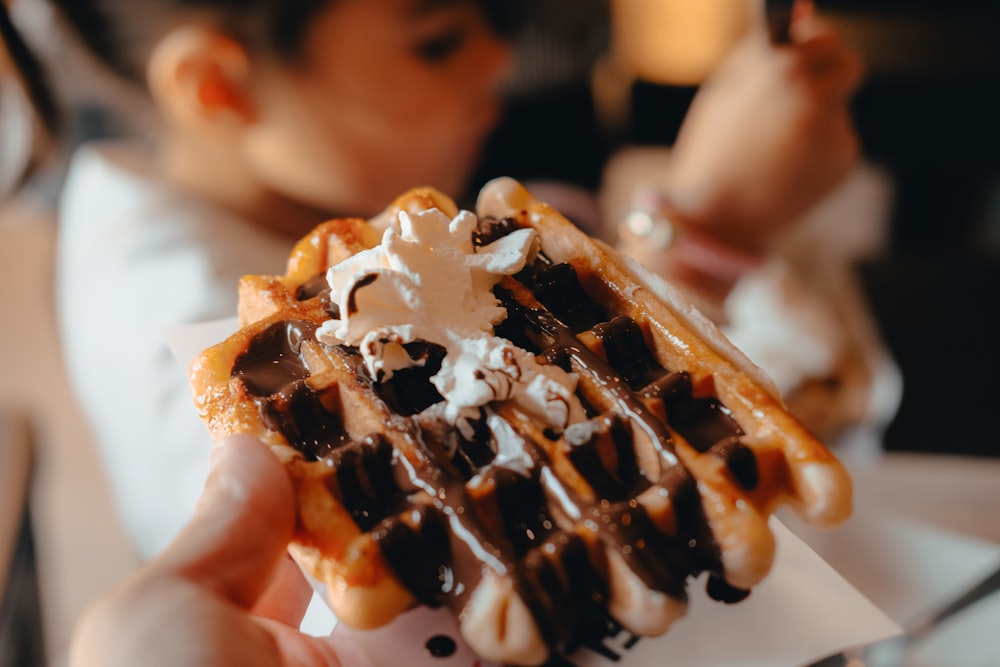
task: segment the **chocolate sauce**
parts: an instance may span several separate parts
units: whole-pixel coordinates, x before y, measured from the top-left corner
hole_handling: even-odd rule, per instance
[[[634,391],[640,389],[668,374],[657,361],[645,343],[639,326],[630,318],[620,316],[592,327],[591,331],[602,344],[603,350],[608,362],[625,380]]]
[[[494,291],[508,311],[546,336],[551,343],[541,352],[550,362],[568,366],[577,373],[600,385],[615,401],[615,414],[628,423],[631,429],[641,431],[656,451],[659,470],[644,470],[634,487],[626,491],[627,501],[612,502],[606,498],[596,505],[580,504],[578,510],[584,515],[589,514],[603,541],[616,550],[630,567],[649,587],[684,599],[684,580],[704,569],[721,570],[717,548],[706,526],[699,502],[690,503],[687,509],[691,517],[677,517],[677,522],[688,530],[688,534],[667,536],[655,530],[643,508],[632,499],[654,484],[664,489],[678,511],[679,499],[692,493],[693,481],[677,458],[671,435],[664,424],[653,414],[609,363],[581,344],[570,329],[546,310],[526,306],[519,302],[511,291],[498,287]],[[636,544],[647,545],[636,549]]]
[[[675,394],[663,398],[668,422],[693,447],[700,452],[708,452],[716,443],[740,437],[743,432],[717,399],[709,397],[703,398],[695,398],[690,395]]]
[[[300,452],[309,460],[323,459],[351,440],[338,413],[330,410],[324,403],[324,396],[318,393],[304,380],[298,380],[260,402],[262,416],[268,428],[281,433]]]
[[[373,284],[378,278],[379,273],[371,273],[362,277],[355,281],[348,296],[347,305],[347,313],[349,316],[357,313],[358,309],[356,300],[358,291],[362,288]]]
[[[489,465],[496,456],[496,443],[486,422],[486,410],[480,409],[480,419],[469,422],[468,427],[471,432],[468,438],[456,429],[449,429],[448,436],[450,442],[448,448],[454,452],[453,460],[468,470],[467,479],[471,477],[473,472]]]
[[[597,418],[571,425],[563,434],[564,442],[568,450],[568,457],[576,469],[588,482],[599,497],[615,502],[626,500],[634,489],[639,488],[643,482],[628,428],[620,418],[614,415],[603,415]],[[615,462],[611,470],[606,464],[607,459]]]
[[[524,581],[520,589],[528,589],[536,594],[531,607],[543,636],[551,643],[564,642],[586,618],[606,616],[606,606],[609,595],[606,582],[596,568],[591,558],[588,545],[580,535],[564,531],[557,531],[551,533],[539,546],[528,552],[523,559],[521,576]]]
[[[457,648],[457,644],[454,639],[445,635],[436,635],[428,639],[425,645],[425,652],[432,657],[439,658],[444,658],[452,656]]]
[[[725,407],[714,397],[693,397],[689,375],[683,372],[666,374],[644,387],[640,393],[644,398],[658,398],[662,401],[668,423],[696,450],[703,453],[707,452],[723,461],[727,466],[733,479],[744,489],[753,490],[759,482],[759,470],[754,452],[739,440],[745,434]]]
[[[752,450],[737,438],[731,438],[720,441],[709,450],[711,454],[724,461],[734,480],[743,488],[749,491],[754,490],[759,483],[760,479],[756,457]]]
[[[340,500],[361,530],[370,531],[380,522],[400,509],[405,499],[405,493],[395,482],[393,467],[394,450],[391,444],[380,435],[370,435],[358,441],[351,441],[333,451],[326,457],[334,474],[329,480],[331,490]]]
[[[586,294],[573,267],[565,262],[544,268],[533,275],[533,279],[535,296],[553,315],[564,323],[574,333],[580,333],[609,318],[604,309]]]
[[[446,590],[452,577],[446,564],[453,560],[450,550],[450,541],[446,525],[440,512],[431,505],[419,503],[411,506],[404,512],[389,516],[371,531],[372,538],[403,585],[423,604],[433,607],[439,607],[446,598]]]
[[[477,226],[472,235],[472,239],[474,247],[479,248],[487,245],[521,228],[519,224],[514,218],[508,217],[500,219],[489,217],[480,217],[477,222]]]
[[[266,396],[277,392],[290,383],[307,378],[309,373],[300,354],[302,341],[315,336],[316,325],[306,321],[292,320],[272,325],[255,337],[236,361],[232,371],[233,376],[239,377],[250,392],[258,396]]]
[[[325,271],[306,281],[295,290],[295,299],[298,301],[304,301],[316,298],[320,299],[324,309],[332,319],[341,319],[340,310],[338,304],[334,302],[331,296],[331,289],[328,283]]]
[[[416,341],[403,346],[411,360],[418,363],[412,366],[395,371],[390,378],[376,383],[376,391],[393,411],[404,416],[411,416],[442,400],[442,397],[430,380],[439,371],[446,351],[443,346],[422,341]]]
[[[295,297],[297,301],[304,301],[319,296],[325,292],[328,292],[330,289],[325,272],[317,275],[303,283],[295,290]]]
[[[709,529],[695,479],[677,457],[675,433],[697,450],[724,459],[733,478],[744,488],[754,489],[759,477],[754,453],[740,441],[742,431],[717,398],[695,395],[689,375],[662,368],[646,344],[641,327],[628,317],[613,318],[588,295],[573,267],[540,255],[514,278],[508,278],[493,291],[509,314],[494,333],[582,378],[580,384],[598,388],[610,405],[592,405],[578,392],[590,418],[538,442],[514,429],[498,435],[485,426],[495,407],[487,406],[464,433],[422,422],[421,412],[442,399],[429,380],[440,368],[445,349],[422,341],[405,347],[422,365],[395,372],[390,379],[368,377],[357,351],[343,346],[329,349],[355,367],[361,388],[368,387],[394,415],[389,435],[350,438],[337,414],[336,396],[319,395],[306,381],[310,371],[301,354],[301,341],[314,335],[316,324],[294,320],[272,326],[253,341],[232,371],[260,401],[267,425],[283,434],[307,459],[327,459],[332,471],[327,484],[361,529],[369,532],[397,577],[421,602],[433,606],[446,605],[459,613],[487,571],[511,579],[549,644],[563,643],[606,616],[605,548],[618,555],[649,588],[684,600],[687,580],[707,570],[709,595],[731,602],[747,594],[724,582],[718,547]],[[660,531],[638,498],[655,487],[668,499],[674,530]],[[481,220],[472,242],[483,246],[518,228],[516,220]],[[504,447],[521,448],[531,459],[527,469],[513,469],[497,459],[497,437],[518,439]],[[590,494],[570,488],[555,472],[553,455],[563,456],[589,486]],[[584,346],[577,336],[587,330],[601,345],[600,355]],[[312,284],[299,290],[302,299],[322,295],[324,290]],[[357,307],[353,292],[346,307],[352,313]],[[374,274],[356,286],[356,290],[376,279]]]
[[[706,583],[706,593],[713,599],[728,604],[733,604],[741,601],[747,598],[750,594],[749,590],[737,588],[731,585],[723,579],[715,574],[710,574]]]
[[[324,397],[316,392],[306,380],[310,372],[301,353],[302,342],[315,337],[316,324],[298,319],[274,323],[255,337],[234,364],[232,375],[239,378],[250,393],[257,397],[262,419],[268,428],[280,433],[309,460],[323,458],[350,440],[339,415],[324,404]]]

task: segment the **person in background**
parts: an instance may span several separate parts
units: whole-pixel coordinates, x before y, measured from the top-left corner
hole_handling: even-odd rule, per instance
[[[512,66],[506,0],[52,0],[70,36],[82,43],[86,57],[140,93],[125,113],[148,116],[150,131],[114,142],[91,142],[77,149],[69,166],[60,208],[58,283],[59,315],[69,373],[82,406],[91,421],[125,523],[143,557],[158,554],[192,514],[208,469],[210,442],[193,406],[186,373],[164,344],[163,328],[234,315],[239,277],[251,273],[281,273],[293,242],[321,221],[338,215],[372,216],[405,189],[427,184],[468,203],[469,178],[502,114],[501,87]],[[678,183],[670,204],[719,243],[747,253],[763,250],[753,235],[792,225],[802,206],[836,186],[856,159],[857,145],[848,120],[847,99],[857,77],[857,63],[831,29],[804,15],[792,43],[776,49],[765,44],[706,83],[685,124],[685,137],[670,158]]]
[[[369,0],[227,2],[223,0],[78,0],[56,3],[68,36],[83,42],[85,56],[147,95],[134,97],[128,110],[153,131],[119,140],[83,144],[72,157],[61,197],[57,278],[58,311],[69,376],[94,433],[125,524],[143,558],[159,552],[190,515],[206,474],[211,442],[193,406],[186,371],[165,345],[164,326],[225,318],[235,313],[237,281],[247,273],[281,273],[294,241],[318,223],[336,215],[372,215],[403,190],[423,182],[458,196],[483,142],[500,114],[497,86],[509,67],[510,50],[498,33],[504,3]]]

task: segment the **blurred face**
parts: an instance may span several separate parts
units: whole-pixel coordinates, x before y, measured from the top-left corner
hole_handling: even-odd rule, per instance
[[[493,33],[475,3],[451,0],[336,0],[318,17],[307,35],[301,56],[293,63],[261,62],[254,92],[258,115],[247,144],[247,160],[262,183],[285,196],[333,214],[370,215],[379,211],[405,189],[422,185],[434,186],[454,196],[461,192],[486,138],[499,118],[497,87],[509,66],[509,48]]]

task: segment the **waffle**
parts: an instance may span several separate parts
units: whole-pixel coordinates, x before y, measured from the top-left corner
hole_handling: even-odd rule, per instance
[[[191,382],[199,412],[215,437],[249,431],[273,446],[295,483],[300,518],[292,549],[305,568],[326,585],[330,604],[340,621],[357,628],[379,627],[416,604],[453,608],[467,643],[482,659],[534,666],[610,617],[629,631],[646,637],[660,634],[685,613],[691,580],[702,580],[710,597],[728,603],[740,601],[768,573],[776,548],[767,517],[784,504],[814,525],[834,526],[851,512],[851,483],[840,463],[787,412],[771,383],[671,288],[599,242],[593,241],[511,179],[498,179],[482,189],[469,238],[484,263],[499,243],[521,243],[527,257],[495,279],[485,306],[499,307],[488,335],[502,342],[502,366],[543,382],[546,410],[535,409],[489,371],[472,377],[495,393],[452,414],[443,408],[449,387],[435,381],[450,364],[451,348],[419,336],[330,343],[331,324],[347,322],[373,279],[363,277],[342,294],[325,279],[328,268],[359,259],[379,242],[379,230],[433,207],[458,221],[455,204],[434,190],[415,190],[400,197],[378,221],[334,220],[318,227],[295,247],[285,276],[247,276],[240,285],[240,331],[205,352],[192,364]],[[405,352],[408,361],[392,367],[372,365],[373,346]]]

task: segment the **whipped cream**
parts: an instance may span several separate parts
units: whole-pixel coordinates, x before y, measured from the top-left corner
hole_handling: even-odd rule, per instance
[[[430,380],[445,400],[427,409],[459,429],[480,416],[480,408],[496,400],[510,401],[546,427],[561,432],[568,424],[585,419],[584,409],[575,395],[577,377],[556,366],[538,363],[534,355],[493,334],[494,326],[507,317],[491,290],[503,276],[518,273],[537,252],[536,231],[522,228],[476,250],[471,239],[478,221],[473,212],[461,211],[453,220],[436,208],[416,213],[402,212],[384,231],[380,245],[356,254],[327,271],[332,300],[340,309],[340,318],[326,321],[317,332],[318,339],[327,345],[344,344],[357,347],[371,376],[386,380],[397,370],[423,363],[412,359],[403,346],[410,342],[425,341],[442,346],[446,352],[439,371]]]

